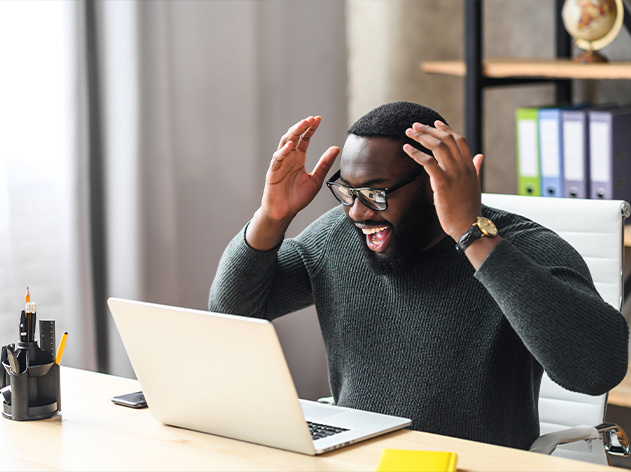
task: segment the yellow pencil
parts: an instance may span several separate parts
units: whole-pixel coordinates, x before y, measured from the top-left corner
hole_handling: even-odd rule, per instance
[[[68,332],[64,332],[64,333],[61,338],[58,348],[55,362],[59,365],[64,352]]]

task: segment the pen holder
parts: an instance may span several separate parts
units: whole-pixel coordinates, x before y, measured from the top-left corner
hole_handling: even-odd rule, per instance
[[[18,349],[28,351],[23,355],[26,359],[24,369],[17,373],[12,370],[8,360],[4,357],[5,349],[3,349],[1,385],[2,397],[2,413],[4,417],[19,421],[44,419],[49,418],[57,414],[61,408],[60,381],[60,367],[52,360],[50,355],[37,347],[36,343],[21,343],[17,344]],[[35,362],[28,362],[31,358]]]

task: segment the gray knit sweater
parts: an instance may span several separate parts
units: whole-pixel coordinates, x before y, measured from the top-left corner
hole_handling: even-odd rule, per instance
[[[594,287],[586,265],[574,249],[554,233],[526,219],[485,206],[482,213],[495,222],[503,239],[477,271],[455,249],[454,241],[448,237],[424,253],[420,261],[406,273],[395,276],[377,276],[366,266],[359,244],[363,244],[340,206],[324,214],[295,239],[286,239],[279,248],[265,252],[256,251],[246,244],[243,231],[226,248],[210,291],[209,310],[272,319],[315,303],[326,348],[331,391],[338,405],[412,418],[412,429],[526,449],[539,434],[537,403],[541,377],[544,367],[551,378],[567,389],[592,394],[603,394],[622,380],[627,369],[628,327],[621,314],[601,299]]]

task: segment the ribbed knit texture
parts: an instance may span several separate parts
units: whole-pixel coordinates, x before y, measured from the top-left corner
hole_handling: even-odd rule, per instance
[[[360,246],[362,242],[339,206],[319,218],[297,238],[285,240],[278,249],[261,253],[248,246],[241,231],[226,248],[210,292],[209,310],[272,319],[315,303],[326,348],[331,391],[338,405],[412,418],[412,429],[526,449],[539,434],[537,403],[543,365],[550,376],[565,388],[591,394],[603,394],[621,381],[627,371],[628,329],[623,316],[600,298],[592,284],[588,269],[578,253],[555,234],[521,217],[484,206],[483,214],[495,222],[503,239],[476,273],[467,259],[456,252],[454,241],[447,237],[425,253],[420,261],[410,270],[398,276],[377,276],[366,266]]]

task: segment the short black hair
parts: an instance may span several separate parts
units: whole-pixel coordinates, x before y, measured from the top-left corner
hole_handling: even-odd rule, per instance
[[[434,121],[439,120],[446,123],[445,119],[436,111],[426,106],[406,101],[398,101],[382,105],[372,110],[357,120],[348,130],[348,134],[366,137],[386,137],[403,143],[407,143],[424,152],[433,155],[428,149],[406,136],[405,131],[417,122],[434,127]]]

